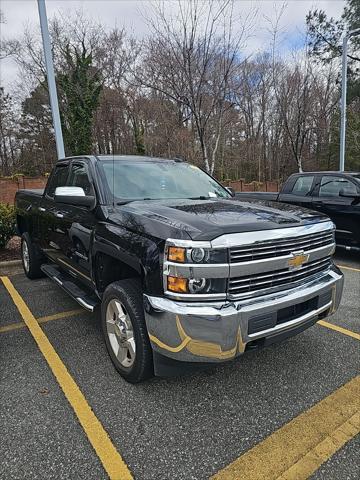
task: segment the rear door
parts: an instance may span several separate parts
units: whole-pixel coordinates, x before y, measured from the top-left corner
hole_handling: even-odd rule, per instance
[[[313,208],[322,212],[328,215],[336,225],[336,231],[337,243],[344,244],[352,243],[354,239],[360,240],[360,205],[355,196],[360,195],[360,189],[355,182],[341,175],[333,174],[323,174],[314,192],[313,204]],[[341,196],[342,193],[349,196]]]
[[[311,175],[303,175],[295,176],[286,186],[286,190],[279,195],[279,200],[282,202],[288,203],[308,208],[312,208],[312,192],[314,187],[315,181],[315,175],[313,174]]]
[[[53,240],[59,247],[56,260],[59,265],[65,267],[75,277],[87,285],[91,284],[91,261],[90,254],[91,238],[97,221],[95,215],[94,211],[89,209],[88,207],[56,203],[56,226],[53,233]],[[70,172],[67,181],[66,186],[74,186],[83,188],[85,195],[95,196],[95,189],[88,166],[87,161],[73,160],[70,167]]]

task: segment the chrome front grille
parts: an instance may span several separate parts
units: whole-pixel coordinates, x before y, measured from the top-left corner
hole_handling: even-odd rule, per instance
[[[319,260],[313,261],[303,265],[302,267],[296,270],[290,270],[287,268],[263,274],[255,274],[229,279],[228,294],[230,299],[241,297],[245,297],[251,294],[265,294],[274,289],[279,290],[283,288],[290,288],[309,280],[317,275],[325,273],[331,266],[331,257],[326,257]]]
[[[332,231],[324,231],[316,233],[297,237],[276,239],[269,241],[265,241],[250,245],[239,246],[230,248],[230,263],[238,263],[277,257],[284,256],[300,250],[307,251],[323,247],[334,243],[334,235]],[[254,236],[257,234],[254,231]]]

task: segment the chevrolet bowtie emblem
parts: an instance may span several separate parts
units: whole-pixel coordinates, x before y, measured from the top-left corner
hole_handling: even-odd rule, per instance
[[[305,254],[302,250],[298,252],[292,252],[292,258],[288,260],[288,265],[291,270],[295,270],[301,268],[302,265],[307,262],[309,258],[309,254]]]

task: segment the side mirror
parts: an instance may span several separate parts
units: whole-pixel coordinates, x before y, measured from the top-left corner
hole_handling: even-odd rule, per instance
[[[235,197],[235,190],[231,187],[225,187],[225,188],[232,197]]]
[[[70,187],[64,186],[66,187],[57,187],[55,191],[55,202],[58,203],[68,204],[76,206],[82,206],[90,208],[95,206],[95,196],[86,196],[83,188],[79,187]]]
[[[339,194],[340,197],[351,198],[359,198],[360,196],[359,194],[357,194],[347,193],[346,190],[342,189],[340,189]]]

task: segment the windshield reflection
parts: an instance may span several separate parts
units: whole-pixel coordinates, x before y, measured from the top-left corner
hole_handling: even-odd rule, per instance
[[[204,200],[214,198],[231,198],[230,193],[215,180],[197,167],[186,163],[168,160],[140,161],[115,161],[107,160],[101,162],[100,166],[103,171],[109,192],[120,204],[122,201],[147,200],[178,199],[195,199]]]

